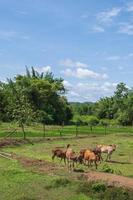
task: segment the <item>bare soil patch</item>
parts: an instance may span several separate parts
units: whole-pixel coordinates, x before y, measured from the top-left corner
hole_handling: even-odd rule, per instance
[[[51,172],[51,171],[59,169],[59,167],[55,164],[51,162],[44,160],[38,159],[34,159],[27,157],[18,156],[14,154],[13,153],[12,158],[17,160],[21,163],[23,167],[30,168],[32,167],[34,169],[41,172]]]
[[[124,187],[130,189],[132,189],[133,191],[133,179],[131,178],[126,177],[118,175],[111,174],[107,173],[92,171],[88,172],[86,175],[85,173],[85,178],[89,181],[101,181],[107,183],[108,186],[113,186]]]
[[[0,139],[0,148],[3,147],[13,145],[17,145],[24,144],[27,142],[21,139],[10,139],[4,138],[6,139]]]

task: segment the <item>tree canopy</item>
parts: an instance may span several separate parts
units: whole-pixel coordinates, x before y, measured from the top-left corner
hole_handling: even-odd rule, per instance
[[[65,96],[65,88],[63,84],[63,79],[59,78],[54,78],[53,74],[48,72],[45,74],[41,73],[40,75],[32,66],[31,71],[26,67],[26,75],[18,75],[12,79],[8,79],[8,82],[4,84],[0,83],[0,97],[1,101],[0,106],[0,120],[10,121],[11,120],[18,120],[19,117],[24,122],[22,123],[26,123],[26,119],[31,116],[31,120],[34,121],[49,124],[51,123],[56,124],[68,123],[72,116],[72,112],[71,107],[68,102]],[[4,116],[5,110],[8,115]]]

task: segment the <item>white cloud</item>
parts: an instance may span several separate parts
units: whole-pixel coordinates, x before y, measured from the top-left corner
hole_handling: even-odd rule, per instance
[[[104,74],[97,73],[91,70],[86,69],[78,68],[76,74],[78,78],[89,78],[100,79],[104,79],[108,77],[106,76],[108,75]]]
[[[119,15],[121,11],[121,8],[114,8],[116,7],[112,8],[111,10],[108,10],[98,13],[97,16],[98,21],[101,23],[107,24],[113,21],[113,19]]]
[[[97,33],[101,33],[105,31],[103,27],[99,26],[94,26],[93,28],[92,26],[91,32]]]
[[[78,92],[70,91],[69,94],[70,96],[75,97],[80,97],[80,94],[76,93]]]
[[[67,69],[61,72],[65,75],[68,76],[72,76],[78,78],[84,79],[85,78],[100,79],[106,79],[108,78],[107,74],[103,73],[104,74],[94,72],[94,71],[88,69],[78,68],[75,70]]]
[[[129,52],[128,57],[133,57],[133,53],[130,53]]]
[[[102,88],[104,92],[110,92],[114,91],[117,85],[117,83],[114,83],[106,82],[102,85],[101,86],[101,90]]]
[[[63,81],[64,86],[68,89],[72,87],[72,84],[66,80]]]
[[[131,23],[120,23],[120,27],[119,28],[118,33],[128,34],[129,35],[133,35],[133,24]]]
[[[51,66],[47,65],[49,66],[39,67],[38,67],[34,69],[38,71],[36,72],[43,73],[51,72]]]
[[[67,69],[60,72],[67,76],[75,76],[75,75],[74,71],[70,69]]]
[[[133,2],[132,4],[131,2],[127,4],[126,11],[131,12],[133,12]]]
[[[59,64],[66,67],[75,67],[86,68],[88,65],[84,63],[78,61],[74,61],[68,58],[68,59],[63,60],[59,61]]]
[[[87,69],[78,68],[77,71],[77,77],[82,78],[87,77],[94,78],[98,78],[99,74]]]
[[[114,90],[116,89],[117,83],[105,82],[100,84],[98,83],[84,83],[80,82],[76,84],[76,88],[74,84],[71,88],[70,88],[67,95],[70,102],[71,101],[81,101],[79,102],[88,101],[96,101],[102,97],[109,96],[113,95]]]

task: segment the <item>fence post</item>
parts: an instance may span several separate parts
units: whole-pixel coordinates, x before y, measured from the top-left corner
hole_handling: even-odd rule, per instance
[[[62,134],[64,126],[64,122],[63,120],[61,127],[60,128],[60,132],[59,130],[60,134],[60,137],[62,137]]]
[[[78,125],[76,123],[76,138],[78,135]]]
[[[90,125],[91,135],[92,133],[93,130],[92,125]]]
[[[43,125],[43,136],[45,139],[46,135],[46,128],[44,123]]]
[[[105,136],[107,133],[107,125],[105,125]]]

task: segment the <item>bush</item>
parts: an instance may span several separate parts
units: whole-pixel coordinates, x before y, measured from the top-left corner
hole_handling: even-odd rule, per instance
[[[94,183],[92,186],[92,190],[94,190],[94,192],[104,192],[106,189],[106,187],[104,183],[101,183],[97,182],[99,183]]]
[[[80,184],[79,185],[77,191],[80,195],[80,193],[87,195],[85,196],[89,196],[93,199],[108,200],[132,200],[133,192],[133,191],[130,191],[126,189],[118,187],[112,187],[114,186],[110,187],[106,186],[104,183],[96,182],[84,182]]]
[[[82,122],[87,125],[91,126],[95,126],[99,123],[99,119],[95,116],[86,115],[82,115],[81,118]]]
[[[128,191],[127,189],[115,187],[111,187],[113,188],[109,188],[105,191],[103,200],[132,200],[133,191],[132,193],[132,191]]]
[[[102,169],[102,172],[111,173],[113,174],[114,173],[114,169],[113,169],[109,166],[106,164],[105,164]]]
[[[115,170],[111,168],[111,167],[106,164],[105,164],[102,169],[102,173],[103,172],[115,174],[122,175],[122,172],[119,170]]]
[[[99,125],[105,126],[109,126],[110,122],[110,120],[106,119],[101,119],[99,123]]]

